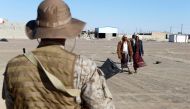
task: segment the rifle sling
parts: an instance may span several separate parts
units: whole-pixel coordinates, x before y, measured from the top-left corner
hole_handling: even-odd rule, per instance
[[[28,52],[30,53],[25,53],[24,55],[30,62],[36,66],[37,66],[44,71],[47,76],[52,84],[53,84],[54,87],[59,90],[70,95],[71,96],[75,97],[80,96],[80,92],[81,93],[79,89],[67,89],[61,81],[56,77],[47,71],[37,57],[35,56],[34,55],[32,52]]]

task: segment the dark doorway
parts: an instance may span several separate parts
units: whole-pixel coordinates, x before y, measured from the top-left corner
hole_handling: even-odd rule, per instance
[[[112,36],[115,37],[118,35],[115,33],[113,33]]]
[[[99,33],[98,38],[106,38],[106,34],[104,33]]]

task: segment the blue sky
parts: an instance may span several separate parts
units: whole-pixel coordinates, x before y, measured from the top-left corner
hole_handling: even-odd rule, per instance
[[[120,32],[124,32],[131,33],[138,31],[146,32],[153,31],[169,31],[172,25],[172,32],[176,32],[180,31],[181,25],[183,23],[183,31],[186,33],[190,33],[190,10],[189,6],[190,4],[190,0],[64,0],[70,6],[72,13],[73,17],[78,18],[88,23],[87,24],[86,28],[92,28],[97,27],[110,26],[119,28]],[[39,4],[43,0],[1,0],[0,9],[0,17],[5,18],[11,21],[26,22],[31,19],[35,19],[37,14],[36,11]]]

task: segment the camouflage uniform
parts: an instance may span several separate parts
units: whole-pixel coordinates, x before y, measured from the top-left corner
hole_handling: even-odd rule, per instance
[[[94,62],[84,57],[79,57],[81,58],[77,59],[75,66],[75,84],[76,88],[83,90],[81,98],[79,98],[79,102],[82,99],[85,104],[86,107],[92,109],[115,109],[114,104],[113,106],[112,96],[106,84],[106,82],[103,74],[101,70],[99,70]],[[78,82],[79,81],[81,82]]]
[[[76,89],[80,89],[81,91],[81,96],[76,98],[77,103],[80,104],[82,109],[115,109],[115,107],[112,100],[112,96],[106,84],[106,82],[103,74],[101,70],[97,68],[96,63],[88,59],[83,56],[79,56],[76,60],[74,70],[74,88]],[[7,88],[6,82],[4,82],[3,93],[3,98],[7,100],[6,101],[7,106],[12,106],[13,103],[14,105],[14,102],[10,93]],[[12,109],[11,107],[7,109]]]

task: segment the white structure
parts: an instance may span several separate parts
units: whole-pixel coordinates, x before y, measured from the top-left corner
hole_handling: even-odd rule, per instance
[[[117,28],[109,27],[104,27],[100,28],[96,28],[99,34],[100,33],[118,33],[118,29]]]
[[[173,35],[169,35],[169,42],[175,42],[188,43],[188,35],[178,34],[171,34]]]
[[[118,29],[117,28],[109,27],[103,27],[101,28],[95,28],[95,36],[98,38],[103,38],[112,37],[116,37],[118,33]]]
[[[0,24],[3,24],[5,22],[4,19],[0,18]]]

